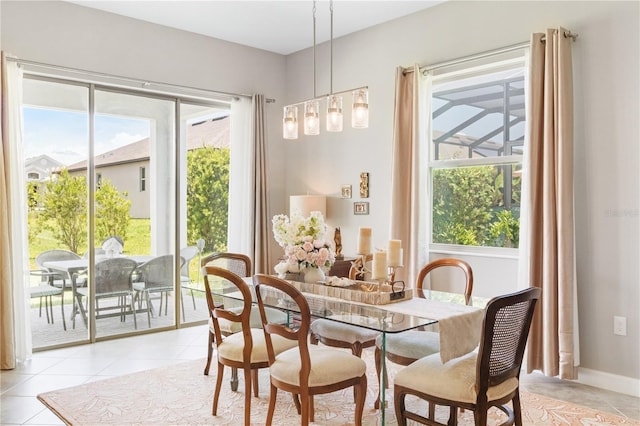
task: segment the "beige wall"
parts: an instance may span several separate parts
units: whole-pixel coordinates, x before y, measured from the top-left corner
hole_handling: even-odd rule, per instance
[[[370,89],[371,127],[365,130],[346,129],[342,134],[322,134],[312,141],[304,137],[294,143],[281,140],[281,105],[312,97],[312,59],[310,49],[286,57],[59,2],[1,2],[2,48],[25,59],[188,86],[242,93],[259,92],[278,100],[268,106],[269,194],[272,213],[288,212],[287,195],[316,192],[334,196],[328,200],[328,223],[342,226],[344,253],[354,252],[358,226],[372,226],[376,245],[382,245],[388,236],[390,164],[393,111],[394,70],[397,65],[432,64],[528,40],[531,32],[562,24],[581,36],[574,45],[576,140],[576,201],[578,294],[582,365],[585,372],[595,373],[604,387],[613,386],[638,393],[640,379],[639,248],[638,96],[639,56],[639,2],[511,2],[453,1],[334,41],[334,89],[338,91],[367,84]],[[477,286],[473,291],[498,292],[514,286],[517,264],[513,259],[468,257],[476,273]],[[353,216],[352,201],[338,199],[341,183],[357,187],[359,172],[370,172],[370,216]],[[328,46],[318,48],[318,94],[328,91]],[[628,316],[629,336],[613,336],[613,315]]]

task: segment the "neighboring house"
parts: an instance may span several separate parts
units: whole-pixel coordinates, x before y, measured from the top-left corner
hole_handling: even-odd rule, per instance
[[[46,180],[49,176],[60,168],[64,166],[63,164],[47,155],[40,155],[25,160],[25,172],[27,181],[41,181]]]
[[[121,192],[125,192],[131,201],[130,218],[150,218],[150,199],[151,187],[154,183],[150,179],[150,142],[149,137],[141,140],[95,156],[96,175],[95,180],[97,186],[108,180]],[[190,125],[187,132],[187,151],[205,147],[229,148],[229,115],[196,123]],[[87,168],[87,160],[67,166],[71,176],[85,175]]]

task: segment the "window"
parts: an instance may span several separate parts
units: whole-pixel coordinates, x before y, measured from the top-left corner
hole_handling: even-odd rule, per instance
[[[142,192],[146,191],[146,168],[144,167],[140,167],[139,170],[139,184],[140,192]]]
[[[518,248],[522,158],[526,123],[525,104],[525,63],[524,48],[517,51],[437,69],[427,72],[431,82],[427,100],[430,105],[431,123],[429,135],[429,173],[431,189],[431,244],[467,246]]]
[[[40,177],[39,173],[35,172],[29,172],[27,175],[27,180],[39,180],[40,178]]]
[[[102,186],[102,174],[100,173],[96,173],[96,188],[101,188]]]

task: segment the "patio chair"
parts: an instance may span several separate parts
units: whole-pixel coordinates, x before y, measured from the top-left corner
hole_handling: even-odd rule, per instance
[[[47,318],[47,323],[54,324],[53,309],[53,296],[60,296],[61,300],[60,304],[61,308],[61,314],[63,322],[63,328],[66,332],[66,321],[64,313],[64,291],[62,287],[56,287],[50,284],[49,279],[51,275],[56,275],[49,272],[41,270],[33,270],[29,272],[31,276],[37,276],[41,278],[37,285],[32,285],[29,287],[30,299],[39,298],[40,305],[39,308],[39,317],[42,317],[42,312],[43,300],[45,305],[45,310]]]
[[[194,290],[191,286],[192,281],[190,275],[189,270],[190,262],[199,253],[198,247],[194,246],[188,246],[181,249],[180,252],[181,257],[184,259],[184,263],[180,270],[180,274],[181,288],[190,291],[192,299],[194,310],[196,310],[196,304],[194,294]],[[181,297],[181,301],[182,315],[183,321],[185,321],[184,301]]]
[[[165,315],[167,315],[168,309],[168,293],[174,290],[174,256],[170,254],[156,257],[148,261],[137,267],[136,271],[137,277],[137,281],[133,283],[133,289],[137,292],[135,297],[141,304],[143,296],[147,306],[147,312],[149,327],[151,327],[151,316],[153,312],[153,308],[151,301],[150,293],[160,293],[160,304],[158,314],[162,314],[163,302],[165,309]],[[184,264],[184,260],[181,256],[180,268]]]
[[[72,285],[71,278],[68,274],[60,272],[55,272],[50,270],[44,266],[44,263],[50,261],[61,261],[82,259],[79,255],[71,251],[60,249],[51,249],[43,252],[36,256],[35,262],[40,270],[48,273],[47,278],[50,285],[64,289],[71,289]]]
[[[134,260],[126,258],[109,258],[96,263],[95,266],[95,280],[94,284],[95,300],[96,305],[95,308],[96,319],[116,316],[120,316],[123,322],[126,318],[126,314],[132,313],[134,320],[134,326],[137,330],[137,324],[136,313],[134,303],[134,292],[132,284],[132,274],[136,268],[137,264]],[[117,298],[117,304],[99,306],[98,300]],[[87,299],[88,293],[88,287],[77,288],[77,292]],[[106,311],[117,311],[107,314],[100,314]],[[75,313],[74,311],[73,316],[74,328],[75,326]]]

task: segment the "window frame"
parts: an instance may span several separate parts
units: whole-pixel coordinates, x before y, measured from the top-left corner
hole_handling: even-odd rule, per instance
[[[429,83],[424,85],[425,90],[421,92],[421,103],[428,105],[424,110],[422,122],[427,124],[427,131],[423,133],[427,164],[425,178],[425,183],[428,193],[426,200],[428,205],[427,237],[426,241],[428,245],[430,253],[465,256],[486,256],[494,258],[500,258],[517,259],[519,255],[519,248],[488,246],[476,246],[446,243],[438,243],[433,241],[433,179],[435,170],[462,168],[463,167],[485,166],[524,165],[524,154],[514,154],[492,157],[433,160],[434,150],[433,146],[434,140],[433,115],[432,102],[434,93],[433,89],[443,77],[462,79],[467,75],[488,69],[498,69],[502,66],[514,63],[521,64],[524,74],[524,93],[525,105],[528,94],[528,63],[527,58],[528,46],[521,46],[514,50],[517,56],[506,59],[500,59],[505,52],[483,55],[479,58],[473,57],[465,58],[454,62],[454,68],[449,72],[442,73],[436,77],[431,74]],[[529,118],[529,112],[525,106],[525,133],[522,147],[523,151],[526,144],[526,122]],[[436,68],[426,70],[424,75]],[[506,122],[502,127],[503,133],[505,126]]]

